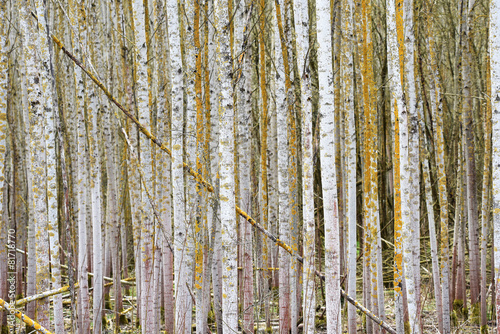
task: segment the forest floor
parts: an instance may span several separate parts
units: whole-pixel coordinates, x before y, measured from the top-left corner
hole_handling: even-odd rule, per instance
[[[423,334],[439,334],[436,308],[434,300],[426,297],[431,297],[430,293],[424,289],[422,298],[423,310],[422,314],[423,326]],[[481,332],[478,325],[473,325],[470,320],[453,317],[456,321],[452,325],[452,334],[480,334]],[[385,293],[385,300],[386,322],[393,328],[395,328],[395,322],[394,301],[393,292],[390,290]],[[324,317],[324,307],[317,312],[317,334],[325,334],[326,332]],[[272,333],[279,333],[279,317],[277,316],[278,310],[275,308],[270,312],[275,315],[271,318]],[[140,332],[134,325],[132,321],[127,325],[121,326],[120,333],[124,333],[139,334]],[[364,323],[364,319],[358,311],[358,320],[357,333],[366,333]],[[265,321],[256,322],[256,333],[268,333],[265,329]],[[496,333],[496,325],[495,321],[489,321],[488,326],[488,333]],[[346,319],[343,319],[343,333],[347,333],[346,325]],[[112,318],[112,311],[108,309],[107,317]],[[215,327],[211,326],[212,333],[217,333]],[[105,333],[114,333],[111,329],[102,332]],[[134,311],[129,316],[136,316]],[[299,333],[302,333],[300,326],[299,327]],[[194,329],[192,333],[197,333]],[[112,321],[108,324],[112,325]]]
[[[426,297],[431,297],[430,293],[424,289],[422,296],[423,312],[422,311],[423,329],[423,334],[439,334],[437,315],[434,300]],[[452,321],[452,334],[480,334],[481,332],[478,325],[473,325],[470,320],[457,318],[453,312]],[[395,328],[394,302],[393,293],[390,289],[385,295],[385,300],[386,322],[393,328]],[[132,319],[136,317],[136,311],[134,310],[126,314],[130,323],[120,326],[120,333],[140,334],[140,330]],[[318,310],[317,317],[317,333],[322,334],[326,333],[324,314],[324,306]],[[271,307],[272,320],[271,318],[272,333],[279,333],[279,320],[277,307]],[[102,331],[105,334],[114,332],[113,310],[106,310],[105,312],[108,322],[108,326]],[[64,310],[67,332],[70,333],[71,324],[70,319],[71,317],[69,305],[65,305]],[[357,333],[366,333],[364,322],[364,317],[358,312],[358,320]],[[265,321],[258,319],[262,321],[256,321],[256,333],[270,333],[265,331]],[[496,333],[496,321],[489,321],[488,326],[488,333]],[[15,333],[25,333],[25,327],[18,322],[16,325]],[[343,319],[343,333],[347,333],[346,326],[346,319]],[[212,333],[216,333],[216,329],[211,325]],[[125,306],[129,303],[124,303],[125,309],[131,305]],[[299,333],[302,332],[299,325]],[[197,333],[194,329],[193,333]]]

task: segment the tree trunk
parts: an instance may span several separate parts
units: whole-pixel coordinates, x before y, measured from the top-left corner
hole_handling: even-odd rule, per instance
[[[496,35],[490,35],[489,44],[489,48],[491,63],[491,93],[492,115],[492,140],[493,146],[492,161],[494,167],[500,165],[500,149],[498,146],[500,142],[500,36]],[[499,277],[500,265],[500,168],[493,168],[493,213],[494,235],[494,255],[496,284],[495,288],[496,294],[496,319],[500,319],[500,281]],[[490,2],[489,32],[499,31],[500,27],[500,1],[496,0]]]
[[[298,1],[294,3],[294,17],[297,40],[296,42],[297,48],[296,52],[297,62],[297,67],[299,71],[301,93],[302,145],[302,170],[303,188],[302,192],[303,204],[303,255],[304,261],[302,269],[303,299],[303,323],[304,333],[314,333],[315,329],[315,314],[316,308],[315,287],[315,234],[313,180],[313,153],[312,130],[312,115],[310,77],[309,57],[307,52],[309,48],[309,20],[308,9],[305,3]]]
[[[326,281],[326,294],[325,298],[328,333],[336,333],[341,331],[340,276],[340,249],[337,192],[337,185],[335,163],[335,129],[336,125],[335,120],[333,81],[332,46],[332,36],[330,6],[330,0],[316,2],[316,9],[318,44],[318,67],[320,138],[321,168],[321,181],[323,193],[324,226],[325,230],[325,275],[330,278]],[[352,113],[353,112],[352,81],[345,86],[346,94],[345,102]],[[352,54],[347,50],[345,64],[352,72]],[[350,5],[346,13],[350,21]],[[344,75],[345,79],[349,74]]]
[[[217,51],[216,56],[218,75],[217,85],[220,89],[218,96],[218,104],[220,131],[219,139],[220,159],[220,181],[222,248],[223,273],[222,280],[222,310],[223,332],[230,332],[238,327],[237,255],[234,251],[237,245],[236,228],[235,196],[234,161],[234,119],[233,94],[231,86],[232,66],[230,59],[228,1],[214,1],[214,20],[216,32]]]

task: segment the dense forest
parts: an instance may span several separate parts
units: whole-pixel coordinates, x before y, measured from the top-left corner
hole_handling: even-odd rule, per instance
[[[500,0],[0,0],[0,310],[0,333],[282,333],[500,333],[500,275]]]

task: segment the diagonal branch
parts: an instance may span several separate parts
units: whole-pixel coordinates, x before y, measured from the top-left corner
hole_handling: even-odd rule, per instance
[[[41,333],[48,334],[53,334],[49,331],[20,311],[12,307],[11,305],[0,298],[0,308],[5,310],[11,314],[16,316],[17,318],[21,320],[29,326],[34,328],[37,331]]]

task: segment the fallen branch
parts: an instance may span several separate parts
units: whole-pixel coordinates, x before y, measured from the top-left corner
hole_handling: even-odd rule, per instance
[[[41,333],[48,334],[52,334],[52,333],[20,311],[12,307],[11,305],[0,298],[0,307],[7,311],[11,314],[15,315],[17,318],[21,320],[29,326],[34,328],[37,331]]]
[[[135,281],[135,277],[130,277],[128,278],[127,278],[120,280],[122,284],[130,285],[134,285],[136,284],[130,281]],[[107,277],[103,277],[104,280],[109,282],[113,282],[114,280],[113,278]],[[27,253],[22,250],[16,248],[16,251],[24,255],[27,255],[25,254]],[[68,270],[68,266],[62,264],[59,266],[63,269],[64,269]],[[94,275],[93,273],[88,272],[88,276],[91,277],[95,276]]]
[[[109,91],[80,61],[76,59],[74,55],[66,49],[60,40],[52,34],[52,38],[55,43],[77,66],[81,68],[94,83],[101,89],[111,102],[117,106],[138,128],[138,129],[163,151],[172,156],[170,149],[149,131],[145,126],[141,124],[133,114],[123,107]],[[301,263],[303,263],[303,258],[295,252],[291,247],[280,240],[259,224],[249,215],[236,205],[235,206],[236,212],[260,232],[265,235],[275,243],[297,259]],[[372,320],[391,334],[396,334],[396,331],[366,308],[359,303],[353,298],[347,295],[344,290],[340,288],[342,295],[352,304]],[[184,169],[191,175],[210,192],[214,192],[213,186],[191,167],[187,163],[183,162]],[[315,274],[324,281],[326,277],[316,270]]]
[[[14,306],[17,307],[21,307],[25,305],[30,302],[48,297],[59,294],[69,291],[70,287],[71,286],[65,286],[60,288],[52,290],[47,291],[39,294],[34,295],[21,299],[15,301]],[[77,283],[73,285],[76,288],[80,285]]]

